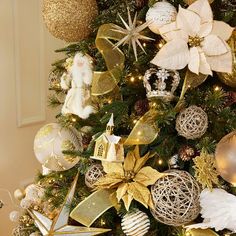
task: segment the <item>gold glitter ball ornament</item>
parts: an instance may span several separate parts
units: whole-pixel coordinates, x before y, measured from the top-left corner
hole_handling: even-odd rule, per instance
[[[67,42],[74,42],[82,40],[88,37],[91,32],[90,24],[91,24],[93,20],[98,14],[98,10],[96,0],[43,0],[43,8],[42,12],[44,21],[50,33],[55,37],[63,40]]]
[[[217,169],[221,177],[227,181],[235,186],[236,186],[236,131],[234,131],[223,137],[217,145],[215,155]]]

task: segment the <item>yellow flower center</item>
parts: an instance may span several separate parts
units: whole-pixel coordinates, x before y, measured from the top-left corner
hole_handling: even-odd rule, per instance
[[[202,41],[203,41],[203,38],[201,38],[198,36],[193,36],[195,37],[189,36],[189,38],[188,43],[190,47],[195,47],[200,46]]]
[[[132,171],[125,171],[125,177],[126,181],[130,181],[131,180],[135,177],[135,173]]]

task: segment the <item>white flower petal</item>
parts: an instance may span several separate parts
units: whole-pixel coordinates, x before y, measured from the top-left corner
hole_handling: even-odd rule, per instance
[[[180,38],[187,42],[188,42],[188,36],[183,30],[177,29],[177,27],[176,22],[171,22],[173,23],[167,24],[165,25],[160,28],[159,31],[161,35],[166,41],[170,41],[176,38]]]
[[[205,56],[203,51],[199,48],[198,47],[200,59],[199,72],[206,75],[212,75],[212,73],[211,68],[206,59],[206,56]]]
[[[175,39],[171,41],[164,45],[151,62],[151,63],[166,69],[177,70],[182,69],[188,64],[189,60],[189,51],[187,43],[184,40],[180,39]]]
[[[228,51],[227,46],[227,44],[221,39],[218,36],[214,35],[211,34],[211,35],[206,36],[204,40],[201,44],[202,45],[202,49],[207,56],[215,56],[224,54]]]
[[[199,37],[205,37],[211,33],[213,26],[212,22],[207,22],[202,24],[201,24],[199,33],[198,34]]]
[[[207,61],[210,65],[211,69],[215,71],[220,72],[232,73],[232,53],[230,47],[227,45],[228,52],[222,55],[218,56],[212,56],[210,57],[206,56],[206,59]]]
[[[213,21],[213,28],[211,34],[219,36],[220,38],[226,41],[229,39],[234,29],[234,28],[222,21]]]
[[[188,7],[188,10],[190,10],[198,14],[201,18],[201,23],[210,22],[214,21],[213,20],[213,15],[212,10],[208,1],[209,0],[198,0],[196,1]]]
[[[176,20],[177,24],[177,28],[178,28],[184,31],[189,35],[192,36],[196,36],[199,31],[200,31],[200,27],[201,19],[197,14],[192,11],[185,9],[183,9],[180,5],[179,10],[179,12],[178,12]]]
[[[188,66],[189,70],[193,72],[194,73],[199,74],[200,58],[199,53],[197,47],[193,47],[191,48],[190,49],[190,60]]]

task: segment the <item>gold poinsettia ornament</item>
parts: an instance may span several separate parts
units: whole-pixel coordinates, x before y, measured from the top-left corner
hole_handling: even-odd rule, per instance
[[[149,166],[144,166],[148,159],[154,156],[149,153],[140,158],[139,146],[136,146],[134,150],[129,152],[128,153],[123,164],[121,163],[112,163],[104,162],[103,165],[106,175],[100,178],[96,183],[96,189],[116,189],[116,197],[118,201],[123,200],[124,204],[128,211],[132,201],[135,200],[141,203],[147,208],[148,206],[152,206],[151,194],[148,188],[149,185],[153,185],[158,179],[166,175],[166,174],[161,173]]]

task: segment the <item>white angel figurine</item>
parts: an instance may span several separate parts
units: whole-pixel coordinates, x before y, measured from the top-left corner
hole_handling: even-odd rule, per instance
[[[233,195],[229,193],[222,189],[218,189],[216,188],[211,191],[208,189],[203,190],[200,196],[201,214],[204,219],[203,223],[195,224],[187,226],[185,227],[188,229],[199,228],[203,229],[210,228],[215,228],[216,231],[227,229],[233,232],[236,232],[236,196]]]
[[[94,108],[91,104],[90,100],[91,96],[90,91],[90,87],[92,82],[93,74],[92,66],[90,60],[90,58],[86,55],[81,54],[83,53],[77,53],[74,58],[72,67],[70,69],[71,76],[72,78],[71,83],[71,87],[67,94],[64,105],[63,104],[62,110],[62,114],[73,114],[77,115],[81,118],[84,119],[88,118],[90,114],[95,112]]]

